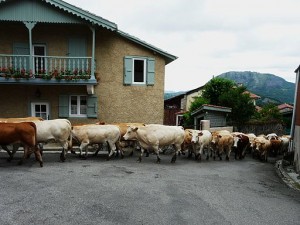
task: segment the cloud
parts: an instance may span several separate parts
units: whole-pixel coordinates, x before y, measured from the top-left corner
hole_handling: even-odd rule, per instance
[[[295,78],[294,70],[299,66],[300,38],[300,12],[300,0],[294,0],[213,0],[170,0],[148,1],[129,0],[125,2],[118,0],[89,0],[87,4],[80,0],[65,0],[70,3],[80,7],[117,24],[119,29],[137,37],[180,58],[166,66],[165,89],[177,91],[182,90],[190,90],[203,85],[214,76],[229,71],[251,71],[276,74],[293,83]]]

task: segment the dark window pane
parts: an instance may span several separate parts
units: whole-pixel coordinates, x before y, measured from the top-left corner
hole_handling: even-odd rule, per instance
[[[144,82],[144,60],[134,60],[134,82]]]

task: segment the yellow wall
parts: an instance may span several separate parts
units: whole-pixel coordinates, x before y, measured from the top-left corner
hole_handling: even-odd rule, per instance
[[[112,32],[105,29],[98,29],[96,33],[96,47],[95,51],[96,63],[96,72],[98,83],[95,87],[95,93],[98,97],[98,120],[109,123],[116,122],[128,122],[163,123],[164,107],[163,109],[164,97],[165,61],[161,56]],[[87,94],[86,90],[86,86],[56,86],[32,85],[28,86],[22,85],[1,85],[1,94],[0,99],[3,104],[0,110],[0,117],[22,117],[29,116],[29,107],[37,87],[42,93],[42,100],[49,101],[51,112],[51,118],[58,118],[58,96],[61,94]],[[68,41],[69,37],[77,35],[82,35],[86,37],[87,41],[87,56],[91,56],[92,48],[92,32],[87,26],[50,24],[37,24],[33,30],[33,43],[46,44],[48,56],[67,56],[68,50]],[[123,80],[124,56],[142,56],[155,58],[155,82],[154,86],[123,86]],[[9,23],[4,29],[8,31],[0,37],[0,54],[12,54],[12,47],[14,42],[28,42],[28,31],[24,24],[13,24]],[[85,120],[94,122],[96,120]],[[78,122],[82,122],[81,118]]]

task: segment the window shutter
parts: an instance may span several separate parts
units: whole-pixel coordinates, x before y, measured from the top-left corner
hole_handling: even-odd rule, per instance
[[[154,85],[155,77],[155,59],[153,58],[148,58],[147,61],[147,85]]]
[[[63,117],[65,118],[69,117],[69,96],[67,95],[60,95],[59,98],[59,117]]]
[[[97,105],[98,100],[97,96],[88,96],[87,99],[87,117],[90,118],[97,118],[98,104]]]
[[[133,70],[132,72],[133,62],[132,57],[126,56],[124,58],[124,84],[126,85],[130,85],[132,82],[132,76]]]

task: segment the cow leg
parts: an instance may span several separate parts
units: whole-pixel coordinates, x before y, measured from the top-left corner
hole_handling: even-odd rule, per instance
[[[8,153],[9,157],[7,160],[9,162],[13,159],[13,155],[11,151],[10,151],[6,145],[1,145],[2,149],[6,151]]]
[[[103,150],[103,144],[98,144],[97,150],[95,151],[94,156],[97,156],[99,152],[99,151]]]
[[[25,147],[24,145],[24,153],[22,158],[18,163],[18,165],[22,165],[23,164],[25,159],[28,159],[28,147]]]
[[[231,149],[231,147],[228,147],[226,156],[226,160],[229,161],[230,157]]]
[[[108,145],[111,151],[110,152],[108,156],[107,160],[110,160],[113,154],[114,155],[116,152],[116,147],[115,143],[113,143],[109,141],[108,140]]]
[[[171,163],[175,163],[177,158],[178,152],[182,151],[181,150],[181,145],[176,145],[175,148],[175,152],[171,160]]]
[[[35,147],[34,152],[36,160],[40,163],[40,167],[44,167],[43,166],[42,154],[39,148],[37,147]]]
[[[159,148],[155,149],[154,150],[157,156],[157,160],[156,163],[160,163],[161,160],[159,156]]]
[[[63,162],[65,162],[66,158],[66,156],[69,146],[68,141],[64,142],[61,142],[62,147],[63,147],[62,151],[60,155],[60,160]]]
[[[142,157],[144,152],[144,149],[142,147],[140,151],[141,151],[141,152],[139,157],[137,161],[140,162],[142,161]]]

